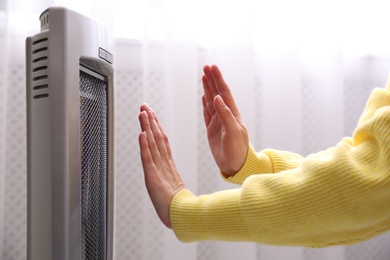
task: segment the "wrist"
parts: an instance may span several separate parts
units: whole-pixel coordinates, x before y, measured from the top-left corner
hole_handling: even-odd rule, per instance
[[[222,178],[229,182],[237,184],[241,184],[250,176],[254,174],[269,173],[273,172],[272,166],[272,162],[269,156],[265,153],[257,153],[250,143],[248,150],[244,163],[240,169],[234,175],[228,176],[223,172],[221,171]]]

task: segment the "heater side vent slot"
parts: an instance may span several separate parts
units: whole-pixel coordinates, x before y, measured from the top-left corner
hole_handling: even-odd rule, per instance
[[[49,72],[48,74],[49,68],[48,56],[49,50],[49,38],[44,36],[46,35],[42,35],[37,38],[32,42],[32,46],[31,50],[32,54],[32,61],[31,68],[33,97],[34,99],[49,98]]]
[[[48,94],[42,94],[40,95],[34,95],[33,98],[36,99],[45,98],[49,96]]]
[[[34,41],[33,40],[33,45],[35,45],[43,42],[47,42],[48,40],[48,38],[47,37],[43,37],[43,38],[38,39]]]

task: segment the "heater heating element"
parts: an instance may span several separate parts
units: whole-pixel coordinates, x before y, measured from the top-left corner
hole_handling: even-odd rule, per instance
[[[86,68],[80,71],[80,120],[81,152],[81,253],[81,259],[92,259],[101,260],[106,259],[106,246],[107,186],[108,162],[107,129],[108,125],[107,118],[108,113],[107,92],[107,84],[104,78],[92,72],[86,73]]]
[[[113,77],[114,73],[111,37],[107,29],[92,19],[62,7],[51,7],[40,15],[41,25],[41,32],[26,39],[27,158],[28,204],[28,240],[27,256],[28,260],[112,260],[113,253],[114,149],[114,121],[113,100],[114,92]]]

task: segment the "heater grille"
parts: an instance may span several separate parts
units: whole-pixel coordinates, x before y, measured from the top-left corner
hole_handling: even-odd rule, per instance
[[[108,124],[107,84],[103,77],[101,79],[92,74],[80,70],[80,97],[81,157],[81,260],[105,260],[107,251],[107,186],[108,164],[108,146],[107,142],[108,136],[107,130]]]

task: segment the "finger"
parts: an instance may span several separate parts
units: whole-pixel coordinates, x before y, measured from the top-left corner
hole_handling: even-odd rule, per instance
[[[146,134],[147,141],[150,153],[154,162],[160,162],[160,158],[161,158],[159,149],[155,139],[155,135],[151,124],[152,120],[151,119],[152,115],[150,115],[150,112],[142,111],[139,116],[140,124],[141,124],[141,128]]]
[[[167,158],[169,154],[169,152],[167,149],[167,145],[166,136],[163,131],[162,128],[157,121],[157,117],[153,110],[149,110],[151,111],[148,111],[148,116],[151,129],[151,130],[153,134],[153,138],[159,153],[160,158],[163,157],[163,158]]]
[[[211,77],[214,83],[215,88],[216,88],[218,93],[220,94],[224,92],[225,91],[229,90],[229,88],[223,77],[222,73],[217,65],[211,65],[209,71],[210,77]]]
[[[151,142],[151,145],[156,145],[159,154],[157,155],[156,153],[157,158],[165,157],[170,159],[172,156],[170,147],[168,139],[160,123],[156,114],[153,109],[148,106],[147,104],[143,104],[140,109],[144,112],[147,113],[148,122],[148,126],[149,126],[153,136],[154,142]]]
[[[215,104],[216,111],[219,116],[221,121],[223,125],[226,129],[234,129],[236,126],[237,128],[237,122],[236,118],[233,114],[231,110],[229,108],[224,102],[224,101],[221,96],[217,95],[214,100]]]
[[[218,94],[217,88],[216,88],[215,84],[211,71],[211,67],[209,65],[205,65],[203,68],[205,78],[206,78],[208,86],[212,95],[212,98],[216,95]]]
[[[211,120],[211,116],[208,109],[207,108],[205,97],[203,94],[202,98],[203,114],[204,120],[206,127],[210,124]]]
[[[159,131],[161,134],[162,142],[162,146],[163,144],[166,152],[166,157],[167,155],[170,160],[172,157],[172,155],[170,146],[168,138],[157,116],[155,114],[154,120],[155,118],[155,122],[156,122],[159,129]],[[152,111],[154,114],[153,110]]]
[[[202,80],[203,87],[204,91],[205,104],[206,104],[205,108],[208,109],[209,112],[212,116],[215,112],[215,108],[214,110],[213,102],[214,96],[211,90],[207,79],[205,75],[203,75]]]
[[[150,175],[151,174],[156,173],[156,169],[151,153],[149,149],[149,145],[147,140],[147,136],[146,132],[141,132],[139,136],[139,140],[140,152],[142,164],[144,170],[144,174],[146,175]]]
[[[152,122],[153,120],[157,121],[157,117],[155,113],[152,108],[150,108],[146,103],[142,105],[141,104],[140,111],[141,111],[140,116],[143,115],[140,119],[145,118],[143,121],[144,121],[145,126],[149,126],[154,136],[154,129],[152,129]],[[142,129],[145,130],[146,132],[146,129]],[[147,123],[146,121],[147,118]]]
[[[139,120],[141,128],[142,131],[147,132],[145,131],[149,130],[150,126],[149,125],[149,121],[148,116],[146,111],[141,111],[143,112],[140,112],[139,116]]]
[[[229,108],[235,117],[236,116],[240,116],[239,111],[237,107],[231,91],[224,79],[220,70],[216,65],[212,65],[210,68],[210,72],[213,78],[215,86],[219,95],[221,96],[224,102]]]
[[[140,108],[141,113],[142,111],[146,111],[147,112],[151,110],[151,109],[148,104],[145,103],[141,105]]]

